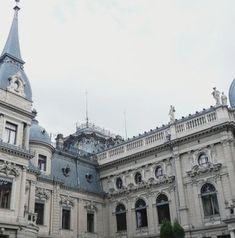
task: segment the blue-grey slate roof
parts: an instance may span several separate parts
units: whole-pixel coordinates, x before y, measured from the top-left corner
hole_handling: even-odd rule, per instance
[[[52,169],[51,173],[53,177],[61,178],[59,179],[63,182],[64,186],[71,187],[71,188],[89,192],[94,193],[98,193],[102,194],[103,193],[101,185],[99,178],[99,176],[96,170],[96,165],[94,165],[90,163],[75,157],[70,157],[62,155],[57,152],[55,152],[53,156],[52,163]],[[70,171],[69,170],[68,176],[65,176],[63,172],[63,168],[66,169],[64,168],[69,167]],[[87,174],[91,175],[92,178],[90,182],[85,178]]]
[[[31,124],[30,130],[29,141],[32,142],[38,142],[45,143],[51,145],[51,140],[49,135],[44,128],[39,125],[37,120],[33,119],[32,122],[32,126]]]
[[[19,8],[15,6],[15,13],[9,34],[4,48],[0,57],[0,88],[7,90],[7,86],[9,85],[9,78],[14,75],[19,74],[20,74],[21,78],[22,82],[23,80],[25,97],[27,100],[32,101],[32,92],[30,84],[28,79],[23,69],[23,67],[24,61],[23,61],[21,56],[19,40],[18,31],[18,12]]]

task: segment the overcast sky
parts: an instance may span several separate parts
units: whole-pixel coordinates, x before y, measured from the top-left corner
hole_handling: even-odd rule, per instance
[[[230,84],[235,76],[235,0],[229,0],[126,0],[21,0],[20,4],[21,10],[19,14],[19,29],[22,58],[26,61],[25,71],[29,78],[33,93],[34,108],[38,110],[38,119],[48,132],[55,133],[61,132],[65,135],[75,132],[75,124],[85,122],[85,91],[88,90],[89,117],[92,122],[113,132],[124,136],[124,111],[126,111],[128,137],[144,132],[169,122],[168,111],[172,103],[176,109],[176,119],[215,104],[211,93],[214,86],[227,94]],[[0,48],[3,49],[12,20],[14,0],[0,0]]]

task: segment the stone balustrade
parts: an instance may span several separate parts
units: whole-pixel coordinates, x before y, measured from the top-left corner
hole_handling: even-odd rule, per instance
[[[173,140],[201,131],[220,124],[226,121],[235,121],[234,116],[234,112],[230,110],[227,106],[220,106],[218,107],[212,107],[206,110],[200,111],[202,112],[197,112],[193,115],[189,115],[188,117],[177,120],[173,123],[162,127],[143,134],[130,140],[128,140],[122,143],[97,154],[97,158],[100,165],[137,153],[146,149],[152,148]]]
[[[33,225],[36,226],[37,217],[37,213],[34,213],[26,211],[25,214],[25,216],[27,220],[29,225]]]

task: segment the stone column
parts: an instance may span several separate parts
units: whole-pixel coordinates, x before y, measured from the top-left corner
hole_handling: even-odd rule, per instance
[[[154,220],[154,216],[153,209],[154,209],[153,204],[155,204],[154,197],[155,196],[151,193],[150,192],[148,199],[148,207],[147,211],[148,223],[149,234],[154,234],[155,232],[155,228],[157,224],[157,222],[158,221]],[[155,208],[156,210],[156,207]]]
[[[24,167],[22,168],[21,183],[21,189],[20,196],[19,211],[18,215],[19,219],[19,220],[24,219],[24,213],[25,199],[26,201],[25,197],[26,181],[26,167]]]
[[[4,137],[4,114],[0,113],[0,138],[3,139]]]
[[[132,237],[134,235],[135,225],[133,222],[133,216],[135,216],[134,211],[132,208],[132,199],[130,198],[128,198],[128,202],[127,206],[128,206],[127,210],[128,210],[126,215],[128,216],[126,216],[127,222],[127,227],[128,237]]]
[[[31,181],[30,183],[30,187],[29,202],[29,212],[30,212],[34,213],[35,207],[35,189],[36,181]]]
[[[29,135],[30,127],[27,123],[24,128],[24,144],[23,144],[25,149],[29,149]]]
[[[231,149],[231,141],[227,140],[224,140],[222,143],[224,151],[224,159],[227,166],[227,169],[229,174],[230,182],[232,197],[235,198],[235,183],[232,181],[235,181],[234,165],[233,161],[233,157]]]
[[[230,230],[230,236],[231,238],[235,238],[235,233],[233,229],[231,232]]]
[[[180,220],[181,225],[185,228],[188,228],[189,226],[188,213],[188,209],[186,203],[185,193],[184,189],[183,180],[182,176],[183,176],[181,167],[180,158],[179,154],[178,153],[175,147],[175,151],[174,149],[173,153],[175,164],[175,177],[177,188],[178,200]]]
[[[59,236],[59,232],[61,219],[60,205],[59,188],[59,184],[55,183],[54,188],[53,186],[52,197],[52,208],[53,206],[51,217],[52,215],[51,227],[52,225],[52,231],[51,229],[52,235],[56,236],[55,237]]]
[[[201,212],[200,206],[199,199],[201,199],[201,197],[198,193],[198,185],[195,181],[195,184],[194,181],[192,185],[193,187],[193,193],[195,200],[193,201],[195,208],[195,212],[194,217],[196,224],[196,225],[200,226],[202,223],[201,214],[200,210]]]

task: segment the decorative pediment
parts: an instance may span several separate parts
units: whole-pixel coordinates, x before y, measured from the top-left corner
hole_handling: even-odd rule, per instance
[[[74,199],[72,198],[68,195],[61,195],[60,197],[61,201],[60,199],[60,204],[66,206],[70,206],[70,207],[74,206]]]
[[[202,165],[204,166],[194,165],[190,171],[187,171],[188,176],[192,177],[199,176],[201,174],[208,173],[213,171],[214,172],[219,171],[222,165],[221,163],[214,164],[210,162],[207,162],[209,163]]]
[[[9,91],[19,95],[25,97],[24,88],[25,84],[23,80],[22,79],[21,73],[19,72],[9,78],[9,84],[7,88]]]
[[[0,165],[0,173],[3,173],[7,175],[8,177],[8,175],[12,175],[16,177],[19,176],[20,173],[17,167],[16,168],[16,164],[5,161],[3,161]]]
[[[92,211],[97,211],[97,207],[94,203],[93,201],[87,201],[85,206],[83,207],[86,209]]]
[[[42,200],[48,200],[50,196],[50,191],[44,188],[36,187],[35,195],[37,199]]]

